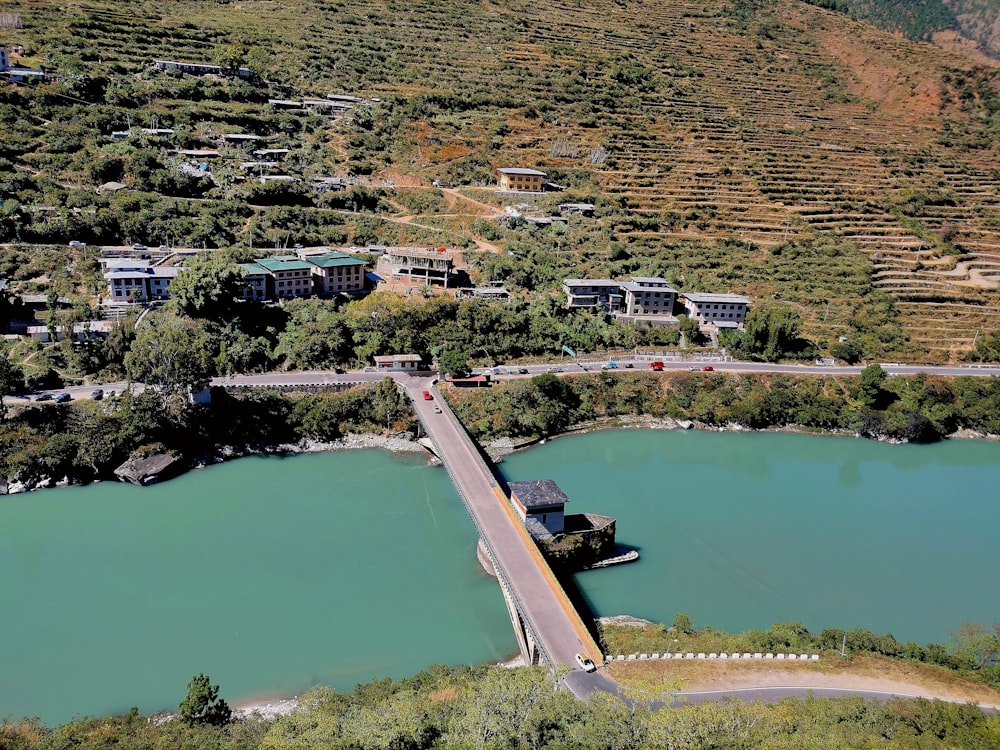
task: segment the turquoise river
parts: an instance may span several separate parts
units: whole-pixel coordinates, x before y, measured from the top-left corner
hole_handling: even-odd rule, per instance
[[[500,660],[517,650],[499,590],[475,563],[475,532],[444,472],[419,457],[360,452],[240,459],[146,489],[109,483],[0,498],[0,717],[38,716],[48,723],[137,707],[146,712],[175,708],[191,675],[206,671],[231,701],[297,693],[319,683],[345,690],[375,677],[409,675],[432,663],[458,664]],[[685,610],[700,624],[737,630],[797,619],[812,629],[861,626],[906,640],[943,641],[963,619],[987,624],[1000,619],[995,583],[1000,566],[1000,443],[952,441],[930,446],[892,446],[852,439],[779,434],[619,431],[564,438],[510,457],[500,466],[509,479],[553,478],[572,498],[568,511],[604,513],[618,518],[618,542],[640,549],[639,563],[577,575],[577,582],[597,615],[631,614],[662,622]]]

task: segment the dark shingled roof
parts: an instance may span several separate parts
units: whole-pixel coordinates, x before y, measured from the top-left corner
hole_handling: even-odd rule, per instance
[[[568,498],[553,480],[545,479],[521,482],[510,482],[509,487],[512,493],[516,495],[519,502],[527,509],[539,507],[563,504],[569,502]]]

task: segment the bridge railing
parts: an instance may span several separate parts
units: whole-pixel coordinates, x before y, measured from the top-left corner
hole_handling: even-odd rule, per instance
[[[507,594],[528,630],[537,648],[547,662],[552,663],[552,659],[534,627],[521,600],[510,583],[506,570],[502,566],[488,535],[482,527],[472,504],[443,455],[440,446],[437,446],[442,463],[458,493],[477,531],[503,590]],[[487,465],[477,447],[447,402],[442,399],[439,391],[434,388],[439,403],[443,402],[441,407],[442,413],[459,433],[463,440],[467,441],[484,476],[488,476],[491,489],[502,497],[503,493],[492,469]]]
[[[492,468],[487,464],[478,447],[448,404],[444,402],[442,411],[472,450],[481,471],[490,478],[490,486],[512,523],[552,591],[557,597],[564,612],[577,631],[584,643],[590,642],[591,646],[587,651],[593,651],[592,657],[599,658],[603,656],[582,620],[579,613],[570,601],[547,561],[524,526],[516,516],[508,498],[500,485]],[[504,589],[510,593],[511,598],[533,636],[536,645],[550,663],[551,659],[519,600],[507,580]],[[487,537],[483,532],[467,500],[463,496],[463,501],[486,546],[490,559],[498,573],[498,579],[503,580],[500,576],[502,566],[498,564],[495,553]],[[454,484],[458,487],[443,457],[442,461]],[[438,400],[443,401],[439,390],[435,388]]]

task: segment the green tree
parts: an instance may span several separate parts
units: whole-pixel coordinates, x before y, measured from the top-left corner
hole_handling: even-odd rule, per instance
[[[835,344],[831,347],[830,352],[833,357],[849,364],[854,364],[860,361],[862,353],[855,344],[849,341]]]
[[[243,66],[247,53],[245,46],[239,43],[233,43],[220,46],[214,51],[213,58],[215,64],[234,71]]]
[[[6,417],[6,407],[3,401],[3,397],[22,391],[25,383],[23,371],[20,366],[11,361],[8,354],[5,350],[0,350],[0,422]]]
[[[864,405],[870,407],[874,406],[879,400],[882,394],[882,386],[887,377],[886,373],[878,363],[873,363],[864,368],[860,375],[859,384],[859,392],[858,397],[860,402]]]
[[[345,316],[336,310],[333,304],[322,299],[292,300],[287,307],[290,317],[285,330],[279,335],[275,356],[284,358],[286,367],[290,369],[329,369],[344,363],[351,358],[353,338]]]
[[[209,677],[204,674],[198,674],[189,681],[187,695],[179,707],[179,719],[190,726],[199,725],[224,726],[232,720],[232,712],[227,702],[218,696],[219,689],[218,685],[212,685]]]
[[[140,328],[125,359],[126,372],[131,381],[144,383],[167,393],[201,389],[206,386],[212,374],[212,353],[215,349],[214,343],[203,326],[196,321],[182,319],[172,315],[162,315],[153,319],[150,324]]]
[[[221,320],[230,317],[237,298],[241,292],[244,274],[239,266],[216,254],[204,254],[191,259],[181,272],[170,284],[170,295],[175,301],[181,313],[188,316]]]
[[[704,339],[697,320],[686,315],[678,315],[679,329],[688,345],[697,345]]]
[[[743,345],[749,355],[769,361],[776,361],[798,351],[801,347],[801,318],[795,310],[785,305],[775,304],[767,304],[750,310],[746,318]]]
[[[467,349],[449,348],[441,352],[438,362],[439,366],[439,371],[443,374],[447,373],[451,378],[466,378],[471,374],[471,370],[469,366],[469,353]]]
[[[694,623],[693,619],[688,613],[678,612],[673,617],[672,625],[675,630],[680,633],[689,634],[694,631]]]
[[[958,629],[950,634],[955,643],[954,653],[961,660],[976,669],[982,669],[996,662],[1000,657],[1000,622],[994,623],[992,629],[982,625],[968,622],[962,622]]]

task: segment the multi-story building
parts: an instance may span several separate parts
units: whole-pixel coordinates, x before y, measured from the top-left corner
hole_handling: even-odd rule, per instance
[[[631,317],[648,316],[672,316],[677,293],[664,279],[653,277],[632,277],[631,281],[622,283],[621,288],[624,293],[624,303],[623,314]]]
[[[275,297],[281,299],[285,298],[308,297],[313,294],[313,267],[310,263],[295,256],[280,256],[267,258],[257,259],[255,264],[265,269],[273,279],[273,292]]]
[[[271,293],[269,281],[272,279],[271,274],[266,268],[255,262],[238,264],[243,271],[242,289],[241,298],[250,301],[262,301],[271,298]]]
[[[393,280],[404,280],[408,283],[422,283],[430,286],[439,285],[447,288],[454,272],[454,254],[445,248],[388,247],[384,250],[383,257],[388,263]]]
[[[497,168],[498,187],[501,191],[524,192],[543,192],[542,182],[547,175],[541,171],[523,168]]]
[[[169,285],[183,269],[173,266],[151,266],[148,260],[108,259],[102,262],[107,270],[104,276],[109,285],[109,292],[112,302],[143,302],[151,300],[165,299],[169,298]]]
[[[365,290],[365,262],[356,256],[340,252],[331,251],[318,255],[305,255],[304,260],[313,266],[312,272],[317,293],[323,295],[334,295],[342,293],[356,294]]]
[[[681,297],[689,317],[698,321],[701,325],[714,324],[719,328],[741,327],[745,320],[749,304],[749,299],[741,295],[729,294],[699,293],[682,293]]]
[[[567,298],[566,307],[571,308],[580,308],[601,307],[611,313],[620,312],[624,298],[621,290],[622,282],[612,280],[596,279],[564,279],[562,286]]]
[[[731,294],[693,293],[681,293],[671,287],[665,279],[654,277],[632,277],[630,281],[618,281],[598,279],[564,279],[563,290],[567,296],[566,307],[571,308],[602,308],[610,313],[634,320],[672,322],[664,319],[673,317],[676,304],[679,297],[688,316],[698,321],[700,325],[713,324],[720,328],[743,326],[750,301],[744,296]]]

